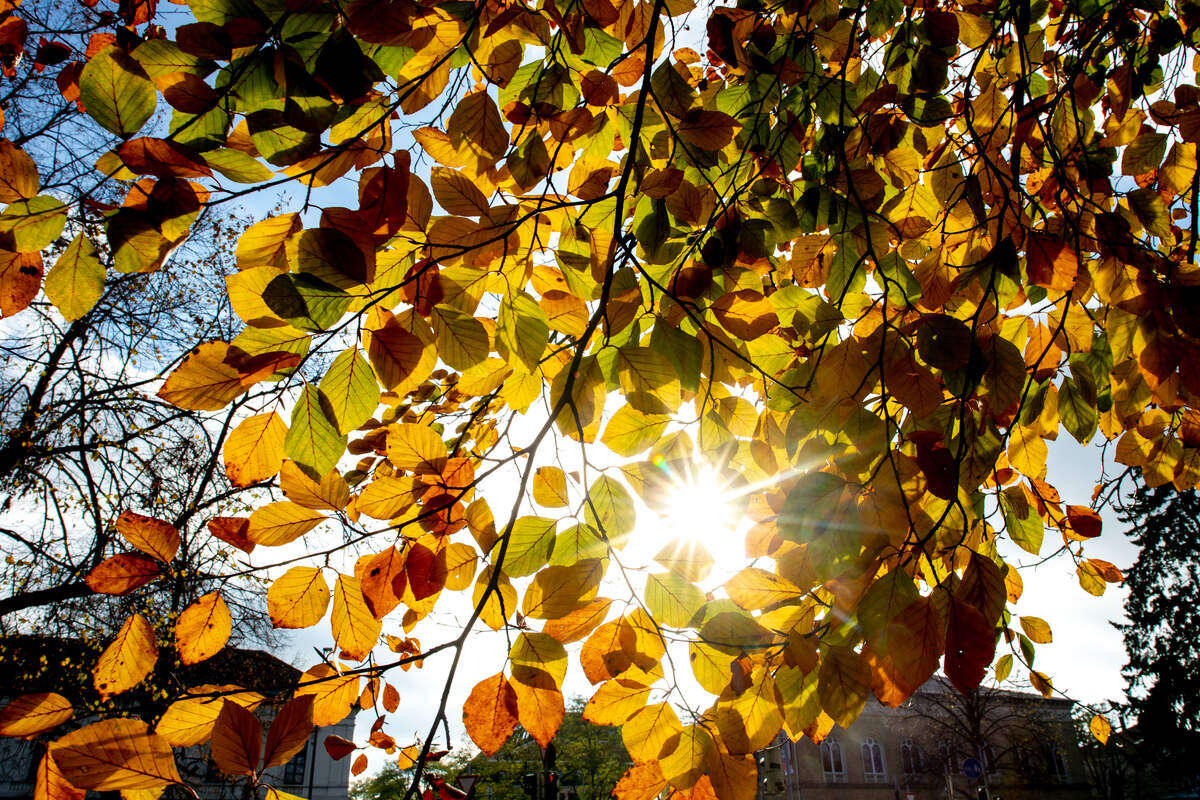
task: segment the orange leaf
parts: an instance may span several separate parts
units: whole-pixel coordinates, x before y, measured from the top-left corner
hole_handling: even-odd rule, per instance
[[[607,598],[598,598],[587,605],[572,612],[558,619],[548,621],[543,628],[543,632],[565,644],[583,639],[602,623],[613,601]]]
[[[611,794],[619,800],[655,800],[667,784],[657,759],[651,761],[634,764],[620,777]]]
[[[53,757],[48,751],[43,756],[38,766],[35,779],[34,800],[85,800],[86,792],[73,786],[66,780]]]
[[[351,741],[337,735],[330,735],[325,738],[323,743],[326,751],[333,760],[340,760],[356,750],[356,745]]]
[[[180,538],[178,530],[169,522],[127,511],[122,512],[116,522],[116,528],[129,543],[143,552],[165,562],[169,562],[179,550]]]
[[[512,687],[516,696],[519,722],[543,749],[554,737],[562,723],[565,715],[565,704],[563,696],[554,678],[542,670],[514,665]]]
[[[299,363],[300,357],[295,353],[272,352],[251,356],[225,342],[206,342],[195,348],[188,356],[168,377],[158,392],[158,397],[182,409],[201,411],[214,411],[222,409],[256,383],[269,377],[277,371],[293,367]]]
[[[195,664],[212,657],[223,648],[231,633],[231,615],[225,602],[219,593],[213,592],[203,596],[181,613],[176,625],[176,641],[181,660],[184,664]]]
[[[400,696],[397,690],[390,684],[385,684],[382,697],[383,706],[388,713],[393,713],[397,710],[400,700]]]
[[[139,553],[121,553],[105,560],[92,569],[85,578],[85,582],[94,592],[112,595],[124,595],[154,580],[162,575],[162,569],[157,561]]]
[[[215,763],[226,775],[253,775],[258,768],[262,750],[262,727],[255,715],[235,702],[224,700],[213,730],[211,754]]]
[[[125,691],[140,683],[154,665],[158,656],[154,630],[143,616],[136,613],[127,619],[112,642],[101,655],[94,671],[94,684],[103,699]]]
[[[53,728],[71,718],[73,714],[72,704],[64,697],[55,693],[35,693],[18,696],[12,700],[0,710],[0,736],[30,738]]]
[[[313,728],[313,697],[309,695],[299,695],[283,706],[272,722],[268,732],[264,754],[264,769],[284,764],[304,747]]]
[[[1059,237],[1042,233],[1033,233],[1026,239],[1028,277],[1031,283],[1050,289],[1065,292],[1070,291],[1074,286],[1079,264],[1075,250]]]
[[[464,727],[474,743],[488,756],[494,755],[504,744],[515,730],[518,720],[518,699],[516,693],[502,672],[478,683],[471,692],[463,708]]]
[[[242,517],[217,517],[210,520],[207,525],[209,532],[215,537],[249,554],[257,546],[248,537],[249,519]]]
[[[49,753],[61,771],[61,778],[82,790],[107,791],[130,789],[158,789],[168,784],[181,782],[170,745],[160,736],[150,732],[146,722],[130,719],[112,719],[94,723],[64,736],[51,744]]]

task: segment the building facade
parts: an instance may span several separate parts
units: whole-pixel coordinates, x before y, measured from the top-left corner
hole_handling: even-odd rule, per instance
[[[74,642],[33,636],[10,636],[0,641],[0,662],[8,673],[0,676],[0,706],[11,697],[32,692],[55,690],[66,692],[77,708],[87,708],[90,691],[90,665],[95,658]],[[289,697],[300,676],[300,671],[266,652],[228,648],[210,660],[188,668],[179,676],[183,685],[230,684],[257,691],[268,698],[255,712],[266,730],[281,704]],[[348,797],[350,758],[334,761],[321,744],[329,734],[353,740],[354,712],[335,726],[315,728],[304,747],[287,764],[265,770],[262,782],[285,792],[313,800],[344,800]],[[0,737],[0,798],[33,798],[36,772],[44,751],[45,742]],[[210,757],[208,744],[174,750],[180,774],[203,800],[241,800],[244,796],[243,785],[227,781]],[[68,671],[80,679],[59,683],[55,672]],[[191,798],[190,793],[168,789],[163,798]],[[147,717],[131,697],[129,715]]]
[[[836,726],[820,745],[805,737],[794,743],[781,734],[771,746],[759,754],[760,800],[952,800],[985,796],[995,800],[1033,800],[1037,798],[1085,799],[1092,796],[1074,731],[1070,702],[1027,693],[982,689],[973,697],[964,697],[945,684],[934,679],[899,709],[887,708],[872,698],[850,730]]]

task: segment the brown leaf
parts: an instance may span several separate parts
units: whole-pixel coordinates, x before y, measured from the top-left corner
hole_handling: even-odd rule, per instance
[[[226,775],[252,775],[257,771],[262,751],[262,727],[255,715],[237,703],[225,699],[214,727],[211,744],[212,759]]]
[[[105,560],[92,569],[85,578],[85,582],[94,592],[112,595],[125,595],[163,575],[159,562],[139,553],[121,553]]]
[[[263,769],[285,764],[304,747],[313,728],[312,714],[314,701],[312,695],[300,695],[286,703],[272,721],[268,732],[264,754]]]

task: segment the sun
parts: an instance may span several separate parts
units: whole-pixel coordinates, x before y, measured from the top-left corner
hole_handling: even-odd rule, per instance
[[[714,577],[731,574],[740,568],[745,558],[745,534],[750,522],[744,516],[745,494],[736,475],[703,463],[688,465],[688,468],[671,472],[663,483],[661,500],[655,504],[655,538],[663,543],[679,540],[703,546],[714,559]],[[669,469],[665,464],[659,464],[660,469]]]

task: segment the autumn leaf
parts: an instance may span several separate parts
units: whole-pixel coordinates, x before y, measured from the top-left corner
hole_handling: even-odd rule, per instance
[[[175,526],[165,521],[127,511],[123,511],[116,521],[116,529],[130,544],[147,554],[164,562],[169,562],[176,554],[180,545],[180,536]]]
[[[313,699],[311,695],[302,695],[292,699],[282,707],[271,722],[266,741],[263,758],[263,769],[285,764],[297,753],[305,747],[313,728]]]
[[[74,713],[72,704],[63,696],[52,692],[21,695],[10,700],[0,711],[0,736],[31,738],[54,728],[71,718]]]
[[[219,593],[213,592],[203,596],[183,611],[178,618],[175,630],[177,649],[184,664],[195,664],[212,657],[222,649],[229,638],[232,627],[232,618],[226,603]]]
[[[104,791],[148,789],[160,789],[168,784],[181,782],[171,749],[163,738],[151,732],[145,722],[129,719],[110,719],[90,724],[54,741],[50,746],[49,752],[65,781],[81,790]]]
[[[213,760],[221,771],[228,775],[252,775],[257,771],[262,751],[262,728],[254,714],[235,702],[224,700],[213,729],[211,751]]]
[[[463,719],[464,727],[474,743],[487,755],[495,755],[515,730],[518,722],[518,696],[502,672],[478,683],[472,690],[463,708]]]
[[[94,684],[101,697],[107,698],[126,691],[141,682],[153,667],[158,657],[158,651],[154,630],[143,616],[135,613],[126,620],[112,641],[102,653],[93,672]]]

